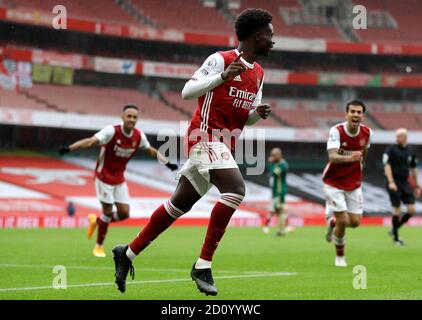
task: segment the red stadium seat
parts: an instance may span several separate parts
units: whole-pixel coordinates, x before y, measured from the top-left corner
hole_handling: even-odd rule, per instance
[[[368,41],[377,41],[375,42],[385,41],[398,43],[409,42],[417,42],[421,43],[420,10],[420,0],[414,0],[399,1],[393,0],[362,0],[358,3],[365,6],[370,11],[383,11],[390,14],[397,24],[397,28],[369,28],[365,30],[358,30],[357,32],[363,42]]]
[[[201,5],[200,1],[196,0],[175,0],[162,2],[154,0],[131,0],[145,16],[156,24],[157,28],[172,29],[177,29],[189,31],[198,31],[210,33],[230,34],[233,33],[233,29],[228,21],[214,8],[207,8]]]
[[[53,7],[60,4],[66,7],[68,16],[75,17],[93,19],[101,20],[107,22],[113,22],[125,24],[138,24],[140,23],[127,13],[113,0],[98,0],[94,1],[74,0],[63,0],[59,1],[53,0],[4,0],[3,2],[6,6],[13,7],[31,8],[43,11],[52,12]]]
[[[402,127],[406,128],[410,130],[422,130],[422,117],[420,113],[413,113],[391,112],[372,112],[371,115],[382,125],[384,129],[393,130],[398,129],[396,128]]]
[[[234,10],[232,13],[236,15],[246,8],[262,8],[268,10],[273,16],[274,34],[283,36],[303,38],[316,38],[336,40],[344,41],[344,40],[333,25],[328,26],[324,25],[297,25],[299,24],[290,25],[286,24],[280,13],[283,7],[287,7],[300,8],[300,3],[296,0],[267,0],[263,1],[253,0],[241,0],[241,8],[238,10]]]
[[[39,103],[35,99],[31,99],[21,93],[11,90],[5,90],[0,88],[0,107],[6,107],[20,109],[27,109],[47,111],[48,109],[45,104]]]
[[[162,102],[136,90],[130,89],[107,88],[103,87],[77,86],[34,85],[33,87],[25,90],[25,91],[46,101],[51,105],[56,107],[56,110],[84,114],[120,115],[122,108],[125,104],[133,103],[139,106],[141,110],[140,118],[163,120],[173,121],[188,120],[187,116],[168,106]],[[26,108],[33,108],[28,103]],[[24,101],[19,104],[26,106]]]

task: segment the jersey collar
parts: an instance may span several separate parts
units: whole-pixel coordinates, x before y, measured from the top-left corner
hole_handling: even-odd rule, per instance
[[[350,137],[353,137],[351,138],[358,136],[360,133],[360,127],[359,125],[358,131],[354,134],[350,133],[348,130],[347,122],[344,122],[343,125],[345,133]]]
[[[250,69],[253,69],[254,68],[254,64],[252,64],[248,62],[243,58],[241,56],[240,60],[244,65]],[[234,49],[235,52],[237,56],[241,53],[237,50],[239,49]]]
[[[124,131],[123,123],[119,126],[121,126],[121,131],[124,136],[128,138],[131,138],[133,134],[133,130],[131,130],[130,134],[126,134],[125,129]]]

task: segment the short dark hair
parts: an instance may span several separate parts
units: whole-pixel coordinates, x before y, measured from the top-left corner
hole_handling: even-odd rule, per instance
[[[125,105],[123,108],[123,112],[124,112],[128,109],[134,109],[138,111],[139,109],[136,105],[128,104],[130,105]]]
[[[267,11],[263,9],[253,8],[249,8],[240,13],[236,19],[235,24],[235,29],[238,40],[241,41],[246,40],[255,30],[259,28],[264,27],[269,24],[272,20],[272,15]]]
[[[346,105],[346,112],[350,111],[349,110],[350,105],[357,105],[362,107],[363,109],[363,113],[367,112],[366,111],[366,107],[364,103],[360,100],[354,99],[356,100],[353,100],[349,101]]]

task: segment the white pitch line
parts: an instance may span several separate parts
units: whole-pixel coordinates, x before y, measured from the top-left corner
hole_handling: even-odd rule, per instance
[[[264,277],[268,277],[289,276],[297,275],[297,273],[283,272],[279,272],[275,273],[257,274],[253,274],[226,276],[217,276],[213,279],[221,279],[219,280],[228,279],[254,278]],[[191,278],[181,278],[177,279],[169,279],[155,280],[133,281],[129,281],[126,283],[127,285],[148,284],[165,283],[182,282],[191,281]],[[20,291],[43,290],[47,289],[51,289],[60,290],[55,288],[52,286],[37,286],[35,287],[6,288],[0,288],[0,292]],[[113,282],[99,282],[95,283],[88,283],[71,285],[67,285],[67,288],[94,287],[103,286],[113,286],[117,285]]]
[[[3,268],[40,268],[53,269],[54,265],[22,264],[0,264],[0,269]],[[187,269],[160,268],[147,268],[139,267],[140,272],[144,271],[149,272],[180,272],[185,273],[190,271]],[[72,266],[63,265],[68,269],[91,270],[114,270],[114,267],[89,266]],[[258,274],[264,274],[269,273],[264,271],[243,271],[221,270],[215,270],[216,273],[234,273],[239,274],[237,273]]]

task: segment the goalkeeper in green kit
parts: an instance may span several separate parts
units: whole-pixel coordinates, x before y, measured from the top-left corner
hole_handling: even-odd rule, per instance
[[[269,164],[268,168],[270,176],[270,186],[272,190],[272,201],[271,205],[270,214],[266,220],[263,229],[264,233],[269,233],[270,229],[269,228],[272,216],[275,215],[278,217],[278,230],[276,234],[278,236],[283,236],[292,229],[286,228],[285,203],[285,199],[287,192],[287,187],[286,178],[288,169],[288,165],[287,161],[283,157],[282,150],[279,148],[273,148],[268,159]]]

